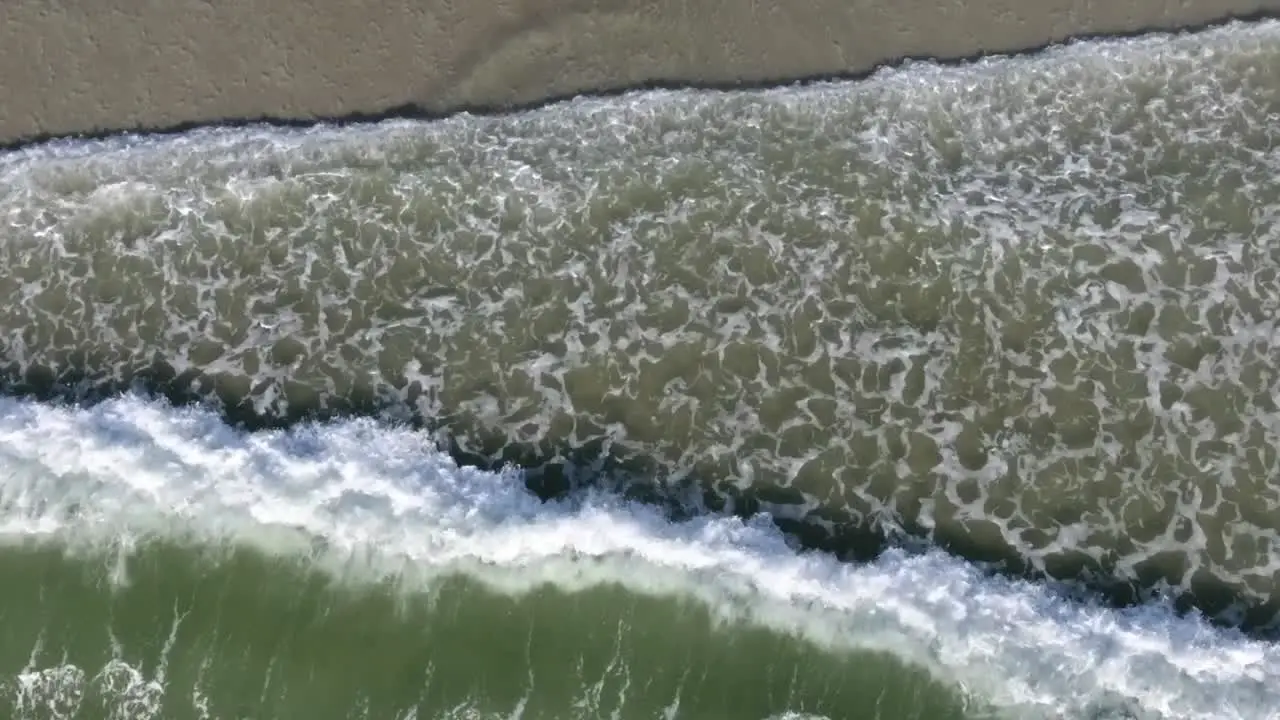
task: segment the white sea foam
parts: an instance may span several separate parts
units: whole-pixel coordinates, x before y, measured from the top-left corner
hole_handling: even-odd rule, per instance
[[[209,545],[234,541],[281,553],[310,553],[351,582],[413,567],[422,583],[441,573],[467,572],[513,594],[545,582],[572,588],[617,582],[636,592],[697,597],[731,621],[767,624],[831,647],[884,649],[1019,715],[1078,716],[1107,710],[1174,718],[1280,718],[1280,647],[1215,628],[1156,605],[1118,611],[1070,601],[1041,586],[990,576],[939,551],[916,555],[892,550],[870,565],[850,565],[822,554],[796,552],[766,519],[703,517],[672,523],[654,509],[598,494],[544,504],[526,490],[516,469],[496,474],[458,466],[423,434],[361,420],[258,434],[235,431],[209,412],[126,397],[84,409],[0,398],[0,534],[12,541],[42,540],[81,547],[151,534]]]
[[[698,478],[705,487],[780,488],[797,517],[819,502],[855,521],[897,522],[948,542],[981,540],[1039,570],[1101,569],[1125,581],[1161,577],[1182,592],[1207,583],[1236,601],[1227,612],[1273,607],[1280,562],[1280,366],[1280,142],[1275,72],[1280,65],[1280,22],[1260,22],[1182,36],[1077,43],[1021,59],[990,59],[956,68],[916,62],[860,81],[726,93],[685,90],[573,101],[510,116],[304,128],[213,128],[170,136],[58,142],[0,155],[0,380],[86,393],[155,374],[157,359],[177,373],[171,390],[209,395],[271,416],[370,401],[397,413],[449,417],[456,440],[468,448],[594,446],[616,455],[664,457],[660,482]]]

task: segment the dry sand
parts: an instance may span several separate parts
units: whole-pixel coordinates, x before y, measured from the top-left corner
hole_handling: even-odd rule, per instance
[[[5,0],[0,5],[0,145],[41,137],[266,117],[300,120],[407,109],[433,113],[464,107],[496,109],[574,93],[633,87],[647,83],[690,84],[763,83],[821,75],[856,73],[905,57],[961,58],[982,53],[1027,50],[1074,36],[1192,27],[1232,17],[1280,11],[1280,0],[565,0],[235,0]]]

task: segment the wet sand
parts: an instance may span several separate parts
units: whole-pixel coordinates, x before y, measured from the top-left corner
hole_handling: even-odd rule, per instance
[[[93,3],[14,0],[0,5],[0,144],[10,145],[44,137],[138,129],[168,129],[214,122],[266,118],[301,121],[383,114],[430,114],[462,109],[501,109],[561,96],[657,84],[700,85],[762,84],[809,77],[854,74],[906,57],[962,58],[985,53],[1025,51],[1072,37],[1200,26],[1230,18],[1280,11],[1280,0],[1136,0],[1122,4],[1088,0],[971,0],[821,0],[800,4],[736,0],[593,0],[518,0],[494,3],[463,3],[446,0],[303,0],[214,3],[203,0],[105,0]]]

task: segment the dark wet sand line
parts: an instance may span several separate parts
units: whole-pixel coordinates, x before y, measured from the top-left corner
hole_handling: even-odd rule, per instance
[[[521,109],[581,94],[602,94],[649,87],[731,88],[857,76],[907,58],[964,61],[990,54],[1032,52],[1068,39],[1200,28],[1230,20],[1280,15],[1280,0],[1127,0],[816,0],[802,4],[748,0],[516,0],[499,3],[464,3],[447,0],[250,0],[215,4],[205,0],[109,0],[53,4],[43,0],[14,0],[0,4],[0,150],[66,136],[98,137],[136,131],[174,132],[211,124],[350,122],[396,117],[435,117],[457,111],[489,113]]]

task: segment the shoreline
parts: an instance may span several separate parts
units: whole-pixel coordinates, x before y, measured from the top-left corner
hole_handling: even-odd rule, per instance
[[[202,36],[162,47],[133,48],[114,34],[112,43],[77,43],[76,19],[91,28],[121,14],[109,3],[64,19],[19,2],[0,9],[0,65],[24,69],[0,78],[0,95],[11,100],[0,108],[0,152],[67,139],[95,140],[130,134],[171,135],[202,127],[349,125],[395,119],[433,120],[459,114],[496,115],[532,110],[583,96],[604,97],[657,89],[745,90],[863,79],[882,69],[918,60],[958,66],[994,56],[1028,56],[1070,42],[1198,32],[1233,23],[1280,18],[1280,0],[1217,0],[1188,7],[1165,0],[1144,0],[1121,18],[1115,10],[1098,10],[1099,17],[1076,17],[1076,0],[1041,0],[1015,17],[1002,0],[984,0],[954,11],[962,29],[985,20],[986,25],[966,35],[947,20],[919,26],[907,23],[925,7],[850,9],[898,24],[895,38],[867,29],[844,31],[827,28],[832,45],[819,53],[790,35],[808,29],[816,33],[823,6],[792,12],[766,11],[790,32],[767,32],[742,41],[759,49],[755,57],[712,48],[701,59],[687,55],[705,45],[689,31],[668,45],[678,58],[622,52],[600,59],[600,66],[578,53],[576,63],[550,56],[576,53],[580,45],[624,39],[622,51],[637,51],[635,36],[609,18],[636,10],[529,10],[523,26],[486,17],[473,21],[478,45],[440,50],[451,59],[451,71],[415,72],[413,63],[373,68],[380,73],[374,83],[364,67],[344,67],[345,48],[332,45],[336,37],[359,46],[361,34],[338,31],[330,38],[310,32],[311,18],[292,28],[286,23],[253,25],[254,7],[205,9],[243,25],[244,38]],[[285,55],[310,58],[309,66],[292,72],[288,62],[263,71],[252,56],[215,68],[227,44],[261,44],[262,36],[281,37],[272,47]],[[181,5],[209,6],[202,0],[183,0],[159,17],[133,15],[137,33],[150,38],[156,25],[175,32],[197,21],[181,13]],[[412,41],[386,44],[382,55],[422,54],[430,33],[409,31]],[[412,8],[409,0],[379,0],[371,16],[410,12],[429,16],[441,8]],[[587,21],[600,35],[561,33],[556,26]],[[662,25],[662,7],[646,7],[645,28]],[[862,40],[869,46],[854,52],[844,50],[845,44]],[[737,0],[719,0],[715,6],[735,4]],[[315,5],[327,0],[297,0]],[[29,62],[43,56],[43,66]]]

